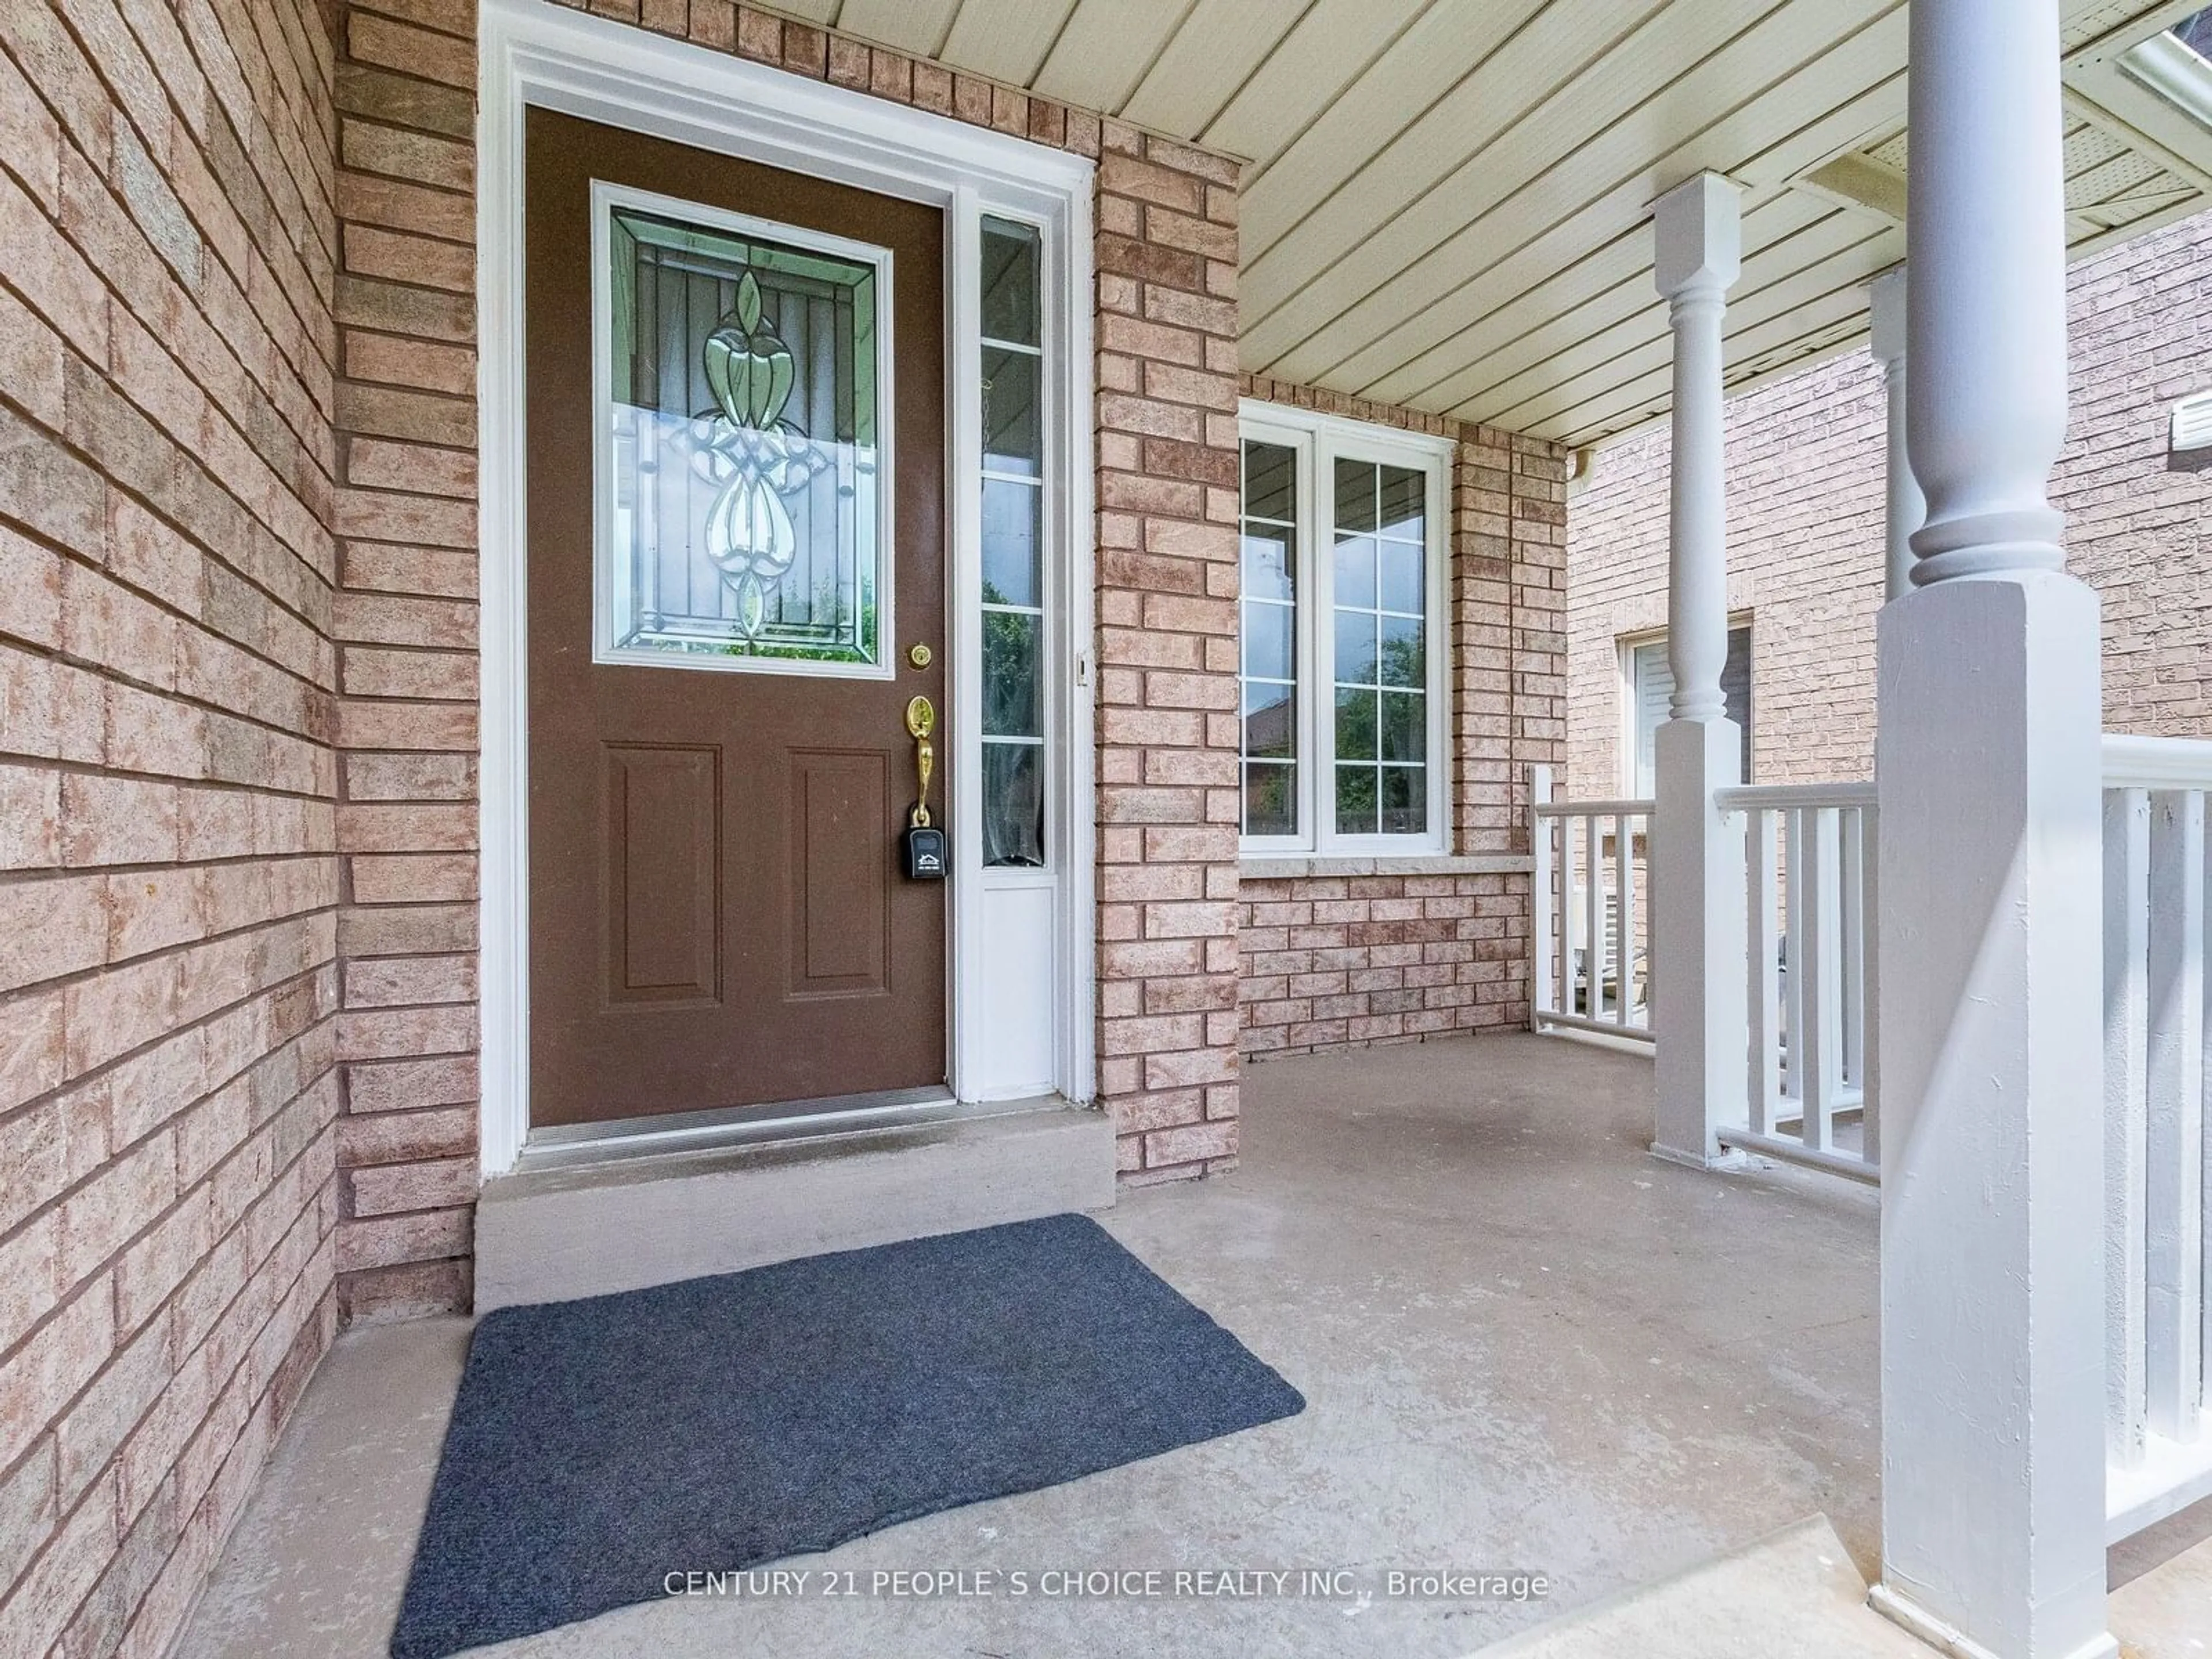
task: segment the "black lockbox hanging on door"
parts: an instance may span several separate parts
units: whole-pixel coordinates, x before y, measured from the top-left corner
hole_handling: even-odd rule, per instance
[[[905,876],[913,880],[944,880],[946,866],[946,844],[944,829],[933,825],[909,825],[902,838]]]

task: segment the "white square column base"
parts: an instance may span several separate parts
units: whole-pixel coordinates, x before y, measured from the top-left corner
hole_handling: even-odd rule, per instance
[[[1950,1651],[2009,1659],[2073,1659],[2114,1651],[2106,1631],[2100,702],[2099,605],[2083,584],[2057,572],[2030,571],[1928,585],[1886,607],[1879,622],[1880,1036],[1884,1122],[1881,1243],[1883,1583],[1876,1605],[1954,1635]]]
[[[1652,831],[1650,950],[1655,1045],[1655,1129],[1652,1152],[1672,1162],[1711,1168],[1724,1159],[1717,1131],[1748,1124],[1747,935],[1743,845],[1741,829],[1714,806],[1714,792],[1741,783],[1741,729],[1731,720],[1669,720],[1658,726],[1655,739],[1655,806]]]

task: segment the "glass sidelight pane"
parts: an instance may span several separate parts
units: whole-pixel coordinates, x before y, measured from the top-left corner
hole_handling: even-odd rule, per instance
[[[982,532],[983,600],[986,605],[1042,607],[1042,487],[1028,481],[987,478],[982,486]]]
[[[599,547],[600,648],[680,665],[741,659],[872,666],[884,659],[878,607],[890,580],[888,549],[880,545],[879,493],[887,438],[876,397],[890,343],[882,337],[878,266],[872,259],[817,246],[805,230],[778,228],[772,235],[615,205],[608,210],[609,405],[601,416],[611,441],[611,521]]]
[[[986,741],[983,746],[983,862],[987,866],[1035,868],[1044,865],[1043,812],[1044,786],[1043,750],[1042,744]]]
[[[980,826],[983,865],[1001,869],[1038,869],[1048,864],[1044,799],[1051,761],[1045,741],[1048,637],[1045,618],[1047,429],[1042,398],[1041,238],[1035,228],[987,216],[981,222],[981,340],[979,346],[984,476],[981,483],[981,695],[983,733]]]
[[[1039,232],[1033,227],[986,217],[982,226],[982,333],[988,339],[1004,343],[1040,345]]]
[[[1039,669],[1042,618],[1032,614],[987,610],[983,618],[984,732],[990,736],[1042,736],[1042,702]]]
[[[1030,477],[1042,474],[1041,360],[1036,355],[987,344],[983,349],[982,399],[985,469],[989,472]]]

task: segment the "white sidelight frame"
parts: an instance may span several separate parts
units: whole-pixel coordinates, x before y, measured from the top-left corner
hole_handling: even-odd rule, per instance
[[[963,1101],[1049,1095],[1086,1103],[1096,1095],[1094,801],[1089,653],[1092,612],[1091,247],[1094,164],[1087,159],[538,0],[485,0],[479,16],[478,237],[479,429],[482,471],[481,1169],[487,1176],[511,1171],[528,1134],[528,844],[522,135],[525,110],[534,106],[945,209],[946,215],[949,706],[945,724],[951,748],[947,1051],[950,1089]],[[1034,224],[1042,231],[1047,436],[1046,565],[1054,607],[1046,635],[1048,869],[988,873],[981,868],[981,364],[980,226],[985,216]]]

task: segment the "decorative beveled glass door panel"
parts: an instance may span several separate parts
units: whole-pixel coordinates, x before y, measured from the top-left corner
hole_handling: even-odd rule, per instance
[[[602,662],[886,678],[892,676],[890,494],[890,252],[880,247],[599,184],[593,187],[599,448],[595,659]]]

